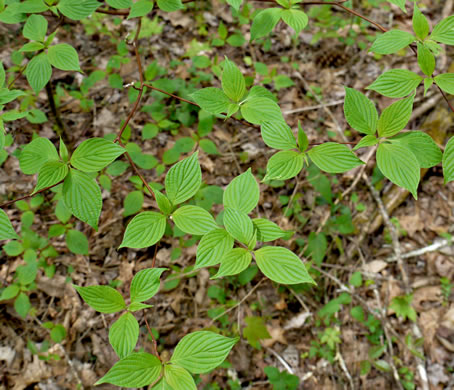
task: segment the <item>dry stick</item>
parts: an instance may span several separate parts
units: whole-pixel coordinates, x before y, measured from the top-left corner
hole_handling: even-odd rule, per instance
[[[38,191],[31,194],[26,195],[4,203],[0,205],[0,209],[1,208],[8,206],[17,202],[21,200],[23,200],[34,197],[36,195],[54,187],[64,182],[62,180],[57,183],[50,186],[44,188]]]
[[[441,240],[425,247],[408,252],[401,255],[402,259],[414,257],[424,255],[422,254],[433,252],[445,247],[452,245],[453,242],[452,239],[441,239]],[[386,259],[384,260],[388,262],[393,262],[397,260],[396,256],[393,256]]]

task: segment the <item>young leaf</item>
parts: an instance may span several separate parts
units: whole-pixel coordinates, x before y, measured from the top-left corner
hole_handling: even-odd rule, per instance
[[[430,168],[438,164],[442,161],[442,153],[440,149],[434,141],[431,136],[421,131],[412,131],[410,132],[402,133],[388,140],[393,143],[397,143],[410,149],[413,153],[418,161],[421,168]]]
[[[129,223],[126,229],[120,248],[125,247],[139,249],[151,246],[158,242],[164,234],[166,225],[166,217],[162,214],[154,212],[150,212],[143,212],[135,216]]]
[[[131,312],[135,312],[141,310],[153,307],[153,305],[144,304],[139,302],[132,302],[128,305],[127,310]]]
[[[378,54],[390,54],[395,53],[411,44],[416,39],[413,35],[407,32],[399,30],[393,29],[377,37],[369,51],[374,52]]]
[[[293,151],[280,151],[272,156],[268,161],[266,169],[266,175],[262,181],[273,180],[286,180],[294,177],[298,175],[303,168],[304,160],[304,156],[302,153]]]
[[[20,287],[18,285],[14,284],[10,284],[3,290],[0,296],[0,301],[5,300],[13,299],[14,298],[18,295],[20,291]]]
[[[144,200],[144,196],[143,191],[139,190],[137,191],[133,191],[127,194],[127,195],[124,200],[124,207],[123,216],[125,217],[133,215],[140,211],[142,207]]]
[[[365,135],[367,136],[363,137],[353,149],[354,150],[356,150],[360,148],[372,146],[376,145],[378,142],[378,140],[375,135]]]
[[[51,77],[52,72],[52,68],[47,56],[46,53],[40,53],[32,58],[27,65],[25,73],[27,80],[35,93],[39,93],[45,86],[49,81]]]
[[[405,128],[411,116],[413,105],[414,98],[414,94],[406,98],[398,101],[385,108],[382,113],[379,119],[378,126],[378,133],[380,137],[390,137],[396,134]]]
[[[227,0],[227,3],[233,7],[231,8],[233,8],[237,11],[239,11],[239,9],[241,5],[243,0]]]
[[[252,24],[250,31],[251,35],[251,41],[265,36],[269,34],[274,28],[281,18],[282,8],[269,8],[259,12],[254,18]]]
[[[183,7],[181,0],[157,0],[157,4],[159,8],[163,11],[168,12],[173,12],[182,9]]]
[[[24,147],[19,157],[20,169],[25,174],[33,174],[37,173],[46,162],[51,161],[58,161],[59,157],[55,147],[47,138],[38,137],[40,138],[36,138]]]
[[[0,61],[0,88],[3,88],[3,86],[5,82],[6,76],[4,66],[2,61]]]
[[[215,229],[203,236],[197,248],[195,269],[215,265],[219,263],[222,257],[232,249],[234,244],[234,240],[226,230],[222,229]]]
[[[270,99],[261,97],[252,97],[254,98],[247,99],[245,103],[241,105],[241,113],[247,122],[260,125],[266,122],[280,122],[284,121],[281,110],[277,103],[276,103]]]
[[[244,78],[241,72],[235,64],[231,61],[226,58],[224,62],[224,69],[222,75],[222,88],[225,94],[231,99],[236,102],[239,102],[244,95],[246,91],[245,82]]]
[[[287,249],[282,247],[275,247],[265,246],[254,252],[256,261],[259,268],[265,276],[278,283],[285,284],[315,283],[308,273],[302,261],[294,253]]]
[[[275,102],[277,102],[277,100],[274,94],[264,87],[262,86],[256,85],[251,88],[247,96],[247,100],[248,100],[255,97],[262,97],[267,98]]]
[[[160,285],[160,277],[163,272],[167,270],[166,268],[150,268],[139,271],[134,277],[131,283],[130,290],[130,296],[131,302],[136,303],[145,301],[151,298],[159,291]]]
[[[327,142],[323,144],[316,146],[310,150],[307,154],[318,168],[329,173],[342,173],[354,168],[359,165],[364,164],[346,145],[331,142]]]
[[[428,89],[433,85],[434,81],[433,79],[425,78],[424,81],[424,96],[426,96]]]
[[[430,36],[430,39],[438,42],[443,43],[450,45],[454,45],[454,14],[444,19],[437,24],[434,28]]]
[[[48,57],[49,61],[55,68],[68,71],[80,71],[79,58],[76,50],[72,46],[68,44],[62,43],[49,47],[48,52]]]
[[[1,209],[0,210],[0,240],[15,239],[19,238],[19,237],[16,233],[8,217],[5,212]]]
[[[204,88],[197,91],[191,95],[192,99],[204,110],[210,113],[215,115],[223,113],[228,111],[229,105],[231,102],[227,95],[221,90],[217,88],[213,87],[207,87],[209,88]]]
[[[287,232],[281,229],[278,225],[273,222],[263,218],[257,218],[252,220],[254,226],[257,232],[257,240],[261,242],[266,242],[273,241],[280,238],[286,236]]]
[[[23,292],[21,292],[16,298],[14,303],[14,307],[16,311],[19,315],[20,317],[25,318],[30,310],[31,308],[31,304],[28,296]]]
[[[423,78],[415,73],[404,69],[393,69],[382,74],[370,85],[367,88],[375,91],[387,97],[398,98],[405,97],[414,91],[421,82]]]
[[[162,364],[156,356],[143,352],[136,352],[138,353],[133,353],[117,362],[107,373],[107,374],[94,384],[97,385],[104,383],[109,383],[118,386],[132,388],[137,388],[147,386],[151,384],[158,379],[162,370]]]
[[[408,190],[411,192],[415,199],[417,199],[417,189],[420,178],[420,169],[418,161],[409,148],[396,144],[383,143],[379,145],[376,156],[378,167],[385,177],[386,177],[395,184]]]
[[[23,31],[23,36],[30,40],[42,42],[45,38],[47,32],[48,24],[47,20],[43,16],[39,15],[30,15],[27,20],[24,26]]]
[[[139,0],[132,5],[127,19],[130,19],[138,17],[142,17],[146,15],[150,12],[152,11],[154,3],[150,0]]]
[[[109,341],[114,350],[119,357],[121,359],[131,354],[135,347],[137,343],[139,334],[139,325],[137,321],[134,316],[130,312],[126,312],[110,327],[109,332]]]
[[[60,0],[57,6],[58,10],[65,16],[73,20],[80,20],[85,18],[91,15],[102,3],[100,3],[95,0]]]
[[[225,360],[231,349],[237,342],[239,338],[230,338],[208,331],[197,331],[187,335],[180,340],[175,349],[171,358],[170,362],[186,369],[194,374],[200,374],[208,372],[220,365]]]
[[[272,148],[277,149],[286,150],[298,148],[294,137],[292,131],[285,121],[274,121],[272,122],[265,122],[261,124],[261,134],[262,138],[266,145]]]
[[[65,240],[69,250],[74,254],[89,255],[89,245],[88,240],[84,233],[74,229],[70,229],[66,234]]]
[[[444,91],[450,94],[454,94],[454,73],[446,73],[438,75],[434,78],[435,83]]]
[[[108,314],[111,313],[115,313],[125,309],[126,305],[123,298],[119,292],[111,287],[107,286],[92,286],[82,287],[73,285],[73,286],[81,296],[86,303],[95,310],[99,312]]]
[[[246,213],[233,209],[229,207],[225,207],[224,218],[224,224],[227,231],[232,237],[244,244],[247,245],[253,237],[254,232],[253,225],[251,220]]]
[[[413,29],[417,37],[423,40],[428,36],[430,28],[427,18],[424,16],[416,4],[415,3],[413,17],[412,23],[413,21]]]
[[[250,167],[246,172],[234,178],[229,184],[225,190],[223,196],[223,203],[224,207],[229,207],[248,214],[255,208],[258,203],[260,195],[260,192],[258,184],[251,172]]]
[[[454,180],[454,137],[452,137],[448,142],[444,151],[443,156],[443,161],[442,161],[444,180],[445,184],[449,182]]]
[[[301,152],[303,152],[307,149],[309,145],[309,141],[307,136],[303,129],[302,129],[300,121],[298,121],[298,147]]]
[[[102,200],[100,188],[94,179],[82,172],[70,168],[70,171],[66,177],[63,186],[63,198],[66,208],[75,216],[82,221],[85,222],[97,230],[98,226],[98,221],[102,207]]]
[[[351,127],[359,132],[370,135],[375,134],[378,118],[378,114],[373,102],[360,92],[354,89],[345,87],[346,94],[344,104],[344,112],[346,120]]]
[[[217,224],[216,224],[212,215],[208,211],[198,206],[187,205],[179,208],[172,214],[172,218],[178,228],[184,232],[190,234],[199,235],[203,235],[217,228]]]
[[[68,168],[66,164],[59,161],[49,161],[42,166],[39,171],[37,184],[33,192],[36,192],[42,189],[53,185],[59,182],[65,178],[68,173]]]
[[[164,368],[164,377],[166,381],[173,389],[186,390],[197,390],[197,386],[196,386],[193,378],[189,372],[185,369],[181,367],[174,365],[166,365]]]
[[[394,4],[399,7],[402,11],[406,13],[405,5],[406,1],[407,0],[387,0],[391,3]]]
[[[62,162],[68,162],[69,160],[69,153],[67,148],[62,138],[60,138],[59,151],[60,158],[64,161]]]
[[[118,157],[123,154],[126,150],[117,144],[102,138],[92,138],[82,142],[75,150],[71,157],[71,165],[84,172],[95,172],[99,171],[108,165]]]
[[[165,379],[166,378],[162,378],[156,385],[151,388],[151,390],[174,390],[174,388],[169,385]]]
[[[165,215],[169,215],[172,211],[172,206],[170,202],[167,197],[159,191],[157,190],[153,190],[159,210]]]
[[[389,307],[390,309],[395,311],[396,315],[403,318],[404,321],[408,317],[412,321],[416,322],[417,318],[417,312],[412,308],[411,304],[413,297],[412,293],[411,295],[398,296],[393,298]]]
[[[428,76],[431,77],[435,69],[435,58],[431,51],[422,43],[418,42],[417,45],[417,54],[418,64],[423,73]],[[428,79],[425,78],[424,81]]]
[[[247,250],[243,248],[234,248],[229,252],[222,257],[221,261],[221,265],[218,272],[211,278],[219,278],[225,276],[235,275],[238,274],[244,270],[249,266],[252,259],[251,253]]]
[[[307,26],[308,22],[308,17],[303,11],[294,9],[289,9],[287,10],[283,10],[281,13],[282,20],[294,30],[297,35]]]
[[[201,169],[198,160],[198,152],[195,153],[172,166],[168,172],[165,179],[165,187],[167,196],[174,206],[179,204],[194,196],[200,187],[201,183]]]

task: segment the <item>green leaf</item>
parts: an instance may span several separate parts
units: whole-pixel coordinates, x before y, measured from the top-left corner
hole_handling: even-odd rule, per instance
[[[272,122],[265,122],[261,124],[261,134],[262,138],[266,145],[272,148],[277,149],[286,150],[298,148],[293,134],[291,128],[287,125],[285,121],[274,121]]]
[[[154,3],[150,0],[139,0],[132,5],[127,19],[130,19],[138,17],[142,17],[146,15],[150,12],[152,11]]]
[[[168,172],[165,179],[165,185],[167,196],[174,206],[179,204],[193,197],[200,187],[201,183],[201,169],[198,160],[198,152],[195,153],[172,166]]]
[[[18,50],[21,52],[29,52],[38,51],[45,48],[44,44],[37,42],[29,42],[25,44]]]
[[[252,220],[252,221],[255,228],[257,232],[257,240],[261,242],[266,242],[273,241],[280,238],[286,236],[287,232],[281,229],[278,225],[273,222],[263,218],[256,218]]]
[[[197,386],[196,386],[193,378],[189,372],[185,369],[181,367],[173,365],[166,365],[164,371],[164,376],[169,386],[172,386],[172,388],[180,390],[197,390]]]
[[[167,12],[171,12],[179,10],[183,8],[183,4],[182,4],[181,0],[157,0],[157,4],[159,8],[163,11]]]
[[[421,131],[412,131],[410,132],[402,133],[388,140],[393,143],[397,143],[410,149],[418,161],[421,168],[430,168],[439,164],[442,160],[442,153],[440,149],[434,141],[431,136]]]
[[[272,156],[268,161],[266,169],[266,175],[262,181],[273,180],[286,180],[294,177],[299,174],[303,167],[304,161],[304,157],[302,153],[293,151],[280,151]]]
[[[69,160],[69,155],[68,150],[62,138],[60,138],[59,151],[60,158],[65,162],[68,162]]]
[[[114,350],[120,359],[125,357],[131,354],[135,347],[137,343],[139,334],[139,325],[137,321],[134,316],[130,312],[126,312],[115,322],[112,325],[109,330],[109,341]]]
[[[208,211],[198,206],[187,205],[179,208],[172,214],[172,218],[177,227],[186,233],[196,235],[203,235],[217,228],[217,224],[216,224],[212,215]]]
[[[153,190],[154,194],[155,194],[156,200],[158,207],[163,214],[168,215],[172,212],[172,206],[170,202],[166,196],[157,190]]]
[[[49,9],[49,7],[41,0],[27,0],[25,1],[20,3],[20,12],[27,13],[40,13],[45,11]]]
[[[4,68],[3,63],[4,62],[0,61],[0,88],[2,88],[5,82],[6,77]]]
[[[102,200],[100,188],[94,179],[82,172],[70,168],[70,173],[66,176],[63,187],[63,198],[66,208],[75,216],[82,221],[85,222],[97,230],[98,226],[98,222],[102,207]]]
[[[14,303],[14,307],[16,311],[22,318],[26,317],[31,308],[31,306],[29,298],[24,292],[21,292],[16,298]]]
[[[158,379],[162,370],[162,364],[156,356],[143,352],[136,352],[138,353],[133,353],[117,362],[107,373],[107,374],[94,384],[97,385],[104,383],[109,383],[118,386],[132,388],[137,388],[150,385]]]
[[[85,18],[89,16],[102,4],[94,0],[61,0],[57,6],[58,10],[65,16],[73,20],[80,20]]]
[[[435,58],[431,51],[422,43],[418,42],[417,45],[417,54],[418,64],[423,73],[430,77],[431,77],[435,69]],[[426,80],[425,78],[424,81]]]
[[[449,182],[454,180],[454,137],[452,137],[448,142],[446,146],[443,154],[443,158],[442,162],[444,179],[445,184]]]
[[[8,300],[14,298],[18,295],[20,291],[20,287],[19,286],[15,284],[10,284],[12,285],[7,286],[2,292],[0,296],[0,301],[3,300]]]
[[[434,28],[430,36],[430,39],[439,42],[444,43],[450,45],[454,45],[454,14],[444,19],[437,24]]]
[[[58,324],[52,329],[50,334],[51,338],[54,342],[59,343],[65,339],[67,334],[66,330],[62,325]]]
[[[162,378],[156,385],[151,388],[151,390],[174,390],[173,387],[172,387],[166,382],[165,378]]]
[[[270,99],[262,97],[253,97],[247,99],[245,103],[241,105],[241,113],[247,122],[260,125],[266,122],[280,122],[284,121],[281,110],[277,103]]]
[[[197,91],[191,95],[192,99],[204,110],[210,113],[215,115],[223,113],[228,111],[231,102],[228,97],[221,89],[213,87],[207,87],[209,88],[204,88]]]
[[[99,312],[108,314],[111,313],[115,313],[125,309],[126,305],[123,298],[119,292],[111,287],[107,286],[91,286],[83,287],[72,285],[77,291],[86,303],[95,310]]]
[[[254,97],[262,97],[267,98],[273,101],[277,102],[277,100],[273,93],[269,91],[269,90],[262,86],[256,85],[251,88],[247,96],[247,99],[250,99]]]
[[[415,73],[404,69],[393,69],[382,74],[370,85],[367,88],[375,91],[387,97],[398,98],[405,97],[414,91],[421,82],[423,78]]]
[[[412,321],[416,322],[417,318],[417,312],[412,308],[411,304],[413,297],[411,293],[410,295],[398,296],[393,298],[389,307],[390,309],[395,311],[396,315],[404,320],[408,317]]]
[[[231,349],[237,342],[239,338],[230,338],[208,331],[198,331],[189,334],[184,337],[180,341],[176,347],[171,358],[170,362],[186,369],[194,374],[200,374],[208,372],[220,365],[225,360]]]
[[[0,240],[15,239],[19,238],[19,237],[16,233],[6,213],[1,209],[0,210]]]
[[[303,152],[307,149],[309,145],[309,141],[307,136],[303,129],[302,129],[300,121],[298,121],[298,147],[301,152]]]
[[[47,20],[41,15],[30,15],[27,20],[24,26],[23,31],[23,36],[30,40],[36,41],[43,42],[45,38],[47,32],[48,24]]]
[[[0,91],[0,104],[5,104],[10,102],[14,100],[18,97],[20,96],[24,96],[26,94],[22,91],[18,90],[9,90],[6,88],[1,88]],[[5,121],[5,116],[4,118],[5,113],[1,116],[1,120]]]
[[[142,205],[144,201],[144,196],[142,191],[133,191],[129,193],[128,194],[124,200],[124,207],[123,216],[128,216],[133,215],[140,211],[142,209]]]
[[[398,6],[402,11],[406,13],[405,5],[406,1],[407,0],[388,0],[389,2]]]
[[[117,144],[102,138],[92,138],[82,142],[75,150],[71,157],[71,165],[84,172],[95,172],[99,171],[108,165],[118,157],[124,153],[126,150]]]
[[[308,22],[308,17],[303,11],[294,9],[290,9],[281,11],[282,20],[294,30],[297,35],[307,26]]]
[[[454,94],[454,73],[446,73],[438,75],[434,78],[435,83],[444,91],[450,94]]]
[[[282,8],[269,8],[259,12],[254,18],[252,24],[250,31],[251,35],[251,41],[265,36],[269,34],[274,28],[281,18]]]
[[[426,96],[428,89],[433,85],[434,81],[433,79],[425,78],[424,81],[424,96]]]
[[[267,329],[264,317],[246,317],[244,320],[247,326],[243,330],[243,337],[247,339],[248,343],[255,348],[260,349],[260,340],[272,338]]]
[[[159,291],[160,285],[160,277],[163,272],[167,270],[166,268],[150,268],[139,271],[134,277],[131,283],[130,290],[130,296],[131,302],[137,303],[145,301],[151,298]]]
[[[241,5],[243,0],[227,0],[227,3],[233,7],[231,8],[233,8],[237,11],[239,11],[239,9]]]
[[[212,141],[208,139],[202,139],[199,141],[199,145],[200,147],[205,153],[213,155],[220,155],[215,143]]]
[[[359,132],[370,135],[375,134],[378,120],[378,114],[373,102],[360,92],[351,88],[345,87],[346,94],[344,104],[344,112],[346,120],[351,127]]]
[[[89,245],[87,237],[81,232],[77,230],[71,229],[66,234],[66,243],[70,251],[75,254],[88,255],[89,253]]]
[[[308,273],[302,261],[294,253],[287,249],[282,247],[275,247],[265,246],[254,252],[256,261],[259,268],[265,276],[278,283],[285,284],[315,283]]]
[[[225,94],[231,99],[236,102],[239,102],[246,92],[245,80],[241,72],[237,66],[231,61],[226,58],[224,62],[224,68],[222,74],[222,88]]]
[[[393,29],[377,37],[369,51],[374,52],[378,54],[390,54],[395,53],[411,44],[416,39],[413,35],[407,32]]]
[[[144,304],[139,302],[132,302],[132,303],[128,305],[128,311],[133,312],[153,307],[153,305]]]
[[[47,56],[45,53],[40,53],[32,58],[28,64],[26,68],[25,73],[27,80],[35,93],[39,93],[45,86],[49,81],[51,77],[52,72],[52,68]]]
[[[252,258],[251,253],[247,250],[243,248],[234,248],[229,252],[222,257],[221,261],[221,265],[218,272],[211,278],[219,278],[225,276],[235,275],[238,274],[244,270],[250,265]]]
[[[229,207],[225,207],[224,218],[224,224],[227,231],[232,237],[244,244],[248,245],[254,234],[254,230],[253,225],[251,220],[246,213],[233,209]]]
[[[77,52],[73,47],[68,44],[62,43],[49,47],[48,52],[48,57],[49,61],[55,68],[68,71],[80,71],[79,58]]]
[[[430,28],[427,18],[423,15],[415,3],[413,17],[413,29],[417,37],[423,40],[428,36]]]
[[[19,157],[20,169],[25,174],[34,174],[38,172],[46,162],[51,161],[58,161],[59,157],[56,149],[54,145],[46,138],[38,137],[40,138],[36,138],[24,147]]]
[[[418,161],[409,148],[396,144],[383,143],[379,145],[376,156],[378,167],[385,177],[386,177],[395,184],[408,190],[411,192],[415,199],[417,199],[417,189],[420,178],[420,169]]]
[[[354,168],[359,165],[364,164],[346,145],[331,142],[327,142],[323,144],[316,146],[310,150],[307,154],[318,168],[326,172],[333,173],[342,173]]]
[[[37,184],[33,192],[35,193],[42,189],[56,184],[64,179],[68,173],[68,168],[66,164],[59,161],[49,161],[42,166],[39,171]]]
[[[118,9],[127,9],[131,7],[132,5],[132,0],[106,0],[107,4],[113,8]]]
[[[260,192],[258,184],[251,172],[250,167],[247,171],[236,177],[231,181],[225,190],[223,196],[223,203],[224,207],[228,207],[248,214],[257,206],[260,196]]]
[[[166,225],[166,217],[162,214],[154,212],[150,212],[143,212],[135,216],[127,226],[120,248],[125,247],[139,249],[148,247],[154,245],[161,239],[164,234]]]
[[[396,134],[405,128],[411,116],[413,105],[414,98],[414,94],[406,98],[398,101],[392,104],[385,109],[383,111],[379,119],[378,126],[378,133],[380,137],[390,137]]]
[[[215,265],[219,263],[222,257],[232,249],[234,244],[234,240],[226,230],[222,229],[215,229],[203,236],[197,248],[195,269]]]
[[[356,150],[360,148],[372,146],[376,145],[378,142],[378,140],[375,135],[367,135],[363,137],[353,149],[354,150]]]

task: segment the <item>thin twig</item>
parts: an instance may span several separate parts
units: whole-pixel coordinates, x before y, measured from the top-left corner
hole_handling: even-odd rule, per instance
[[[63,183],[64,180],[62,180],[57,183],[50,186],[44,188],[38,191],[31,194],[26,195],[4,203],[0,205],[0,209],[1,208],[8,206],[17,202],[21,200],[23,200],[34,197],[34,196],[39,194],[60,184]]]

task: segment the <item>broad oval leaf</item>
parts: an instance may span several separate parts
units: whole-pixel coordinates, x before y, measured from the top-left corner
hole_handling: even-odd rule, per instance
[[[436,76],[434,79],[436,84],[444,91],[450,94],[454,94],[454,73],[444,73],[446,74],[441,74]]]
[[[15,239],[20,237],[16,234],[16,233],[7,215],[4,211],[4,210],[0,209],[0,240]]]
[[[154,5],[153,1],[149,0],[139,0],[132,5],[127,19],[130,19],[138,17],[142,17],[146,15],[150,12],[152,11]]]
[[[243,76],[241,72],[237,66],[230,60],[226,59],[224,62],[224,68],[222,74],[222,88],[225,94],[231,99],[236,102],[239,102],[241,98],[245,95],[246,91],[245,81]]]
[[[98,222],[102,207],[102,200],[100,188],[94,179],[93,179],[85,173],[72,169],[70,171],[66,177],[63,186],[63,198],[65,206],[75,216],[82,221],[85,222],[97,230],[98,226]]]
[[[254,234],[254,230],[253,225],[251,220],[246,213],[233,209],[229,207],[225,207],[224,218],[224,224],[226,229],[229,234],[237,240],[246,245],[248,245]]]
[[[406,98],[398,101],[385,108],[382,113],[379,119],[378,126],[378,133],[380,137],[391,137],[399,132],[404,129],[410,119],[412,111],[414,98],[414,94]]]
[[[146,211],[148,212],[143,212],[135,216],[129,223],[126,229],[120,248],[125,247],[139,249],[148,247],[154,245],[161,239],[164,234],[166,225],[166,218],[163,214]]]
[[[288,150],[286,151],[281,151],[273,155],[268,161],[266,171],[266,175],[262,181],[271,180],[286,180],[294,177],[298,175],[303,168],[304,160],[304,156],[302,153]]]
[[[284,121],[281,110],[277,103],[270,99],[263,97],[254,97],[247,99],[245,103],[241,105],[241,113],[247,122],[260,125],[266,122],[280,121]]]
[[[369,51],[374,52],[378,54],[390,54],[395,53],[411,44],[416,39],[413,35],[407,32],[395,29],[393,29],[377,37]]]
[[[432,40],[450,45],[454,45],[454,14],[444,19],[437,24],[434,28],[430,36]]]
[[[70,251],[75,254],[88,255],[89,253],[89,245],[88,240],[84,233],[74,229],[71,229],[66,233],[65,238],[66,243]]]
[[[196,194],[200,187],[202,178],[201,169],[198,160],[198,151],[190,156],[173,165],[168,172],[165,179],[165,187],[167,196],[174,206],[175,205],[179,204],[189,199]]]
[[[163,11],[168,12],[173,12],[179,10],[183,8],[183,5],[181,0],[157,0],[157,4],[159,8]]]
[[[454,137],[452,137],[448,142],[444,151],[443,156],[443,163],[442,161],[444,180],[445,184],[449,182],[454,180]]]
[[[95,172],[99,171],[108,165],[118,157],[124,153],[126,150],[117,144],[102,138],[92,138],[82,142],[76,149],[72,155],[70,161],[72,166],[84,172]]]
[[[82,287],[73,285],[73,286],[81,296],[86,303],[95,310],[99,312],[108,314],[117,312],[125,309],[126,305],[122,296],[119,292],[111,287],[107,286],[92,286]]]
[[[71,45],[64,43],[49,47],[48,52],[48,57],[49,61],[55,68],[68,71],[80,71],[79,58],[76,50]]]
[[[235,275],[238,274],[244,270],[251,264],[252,257],[251,253],[247,250],[243,248],[234,248],[229,252],[224,255],[221,260],[221,264],[217,274],[211,278],[219,278],[225,276]]]
[[[91,15],[102,3],[100,3],[95,0],[61,0],[57,6],[58,10],[65,16],[73,20],[80,20],[85,18]]]
[[[384,96],[395,98],[401,98],[407,96],[414,91],[421,82],[423,78],[415,73],[404,69],[393,69],[386,72],[381,75],[370,85],[366,88],[376,91]]]
[[[57,161],[49,161],[42,166],[39,171],[37,184],[33,192],[36,192],[42,189],[56,184],[65,178],[69,171],[68,166],[64,163]]]
[[[39,93],[45,86],[49,81],[51,77],[52,73],[52,68],[47,56],[46,53],[40,53],[32,58],[28,64],[26,68],[25,73],[27,80],[35,93]]]
[[[257,206],[259,200],[260,194],[259,186],[256,180],[252,174],[250,167],[247,171],[236,177],[231,181],[225,190],[223,196],[223,203],[224,207],[229,207],[248,214]]]
[[[59,157],[56,149],[54,145],[46,138],[38,137],[40,138],[36,138],[24,147],[19,157],[20,169],[25,174],[33,174],[37,173],[46,162],[51,161],[58,161]]]
[[[298,148],[297,147],[296,141],[291,129],[285,121],[275,121],[271,122],[265,122],[261,124],[261,134],[262,138],[266,145],[272,148],[277,149],[286,150]]]
[[[251,41],[265,36],[269,34],[274,28],[281,18],[282,8],[269,8],[259,12],[254,18],[251,27],[250,31],[251,35]]]
[[[147,300],[151,298],[159,291],[160,283],[160,277],[163,272],[167,270],[166,268],[150,268],[139,271],[134,277],[131,283],[130,290],[130,296],[131,302],[142,302]]]
[[[378,120],[378,114],[374,103],[360,92],[354,89],[345,87],[346,94],[344,104],[344,112],[346,120],[351,127],[359,132],[371,135],[375,134]]]
[[[278,283],[285,284],[315,283],[308,273],[302,261],[291,251],[285,248],[276,246],[275,247],[265,246],[254,252],[257,264],[262,273],[270,279]]]
[[[130,312],[126,312],[116,321],[112,325],[109,330],[109,341],[112,347],[120,359],[125,357],[131,354],[135,347],[137,343],[139,334],[139,325],[137,321],[134,316]]]
[[[420,178],[420,169],[418,161],[409,148],[396,144],[383,143],[379,145],[376,156],[378,167],[385,177],[386,177],[395,184],[408,190],[411,192],[415,199],[417,199],[417,189]]]
[[[113,8],[118,9],[127,9],[131,7],[133,3],[132,4],[132,0],[106,0],[107,4]]]
[[[192,99],[204,110],[210,113],[215,115],[223,113],[228,111],[231,102],[227,95],[223,91],[218,88],[212,87],[208,87],[197,91],[191,95]]]
[[[170,362],[186,369],[194,374],[200,374],[208,372],[220,365],[225,359],[234,345],[238,340],[238,338],[230,338],[208,331],[198,331],[189,334],[184,337],[180,341],[176,347],[171,358]]]
[[[143,352],[136,352],[138,353],[133,353],[117,362],[107,373],[107,374],[94,384],[97,385],[104,383],[109,383],[118,386],[133,388],[137,388],[150,385],[158,379],[162,370],[162,364],[157,357],[151,354]]]
[[[282,20],[294,30],[297,35],[307,26],[308,22],[308,18],[307,14],[300,10],[292,9],[282,10],[281,14]]]
[[[310,150],[307,153],[316,166],[323,171],[331,173],[342,173],[354,168],[364,163],[345,145],[331,142],[327,142],[323,144],[316,146]]]
[[[174,389],[183,390],[197,390],[197,387],[191,374],[184,368],[180,367],[176,365],[166,365],[164,369],[164,377],[169,386],[170,386]]]
[[[202,267],[211,266],[218,264],[223,256],[233,248],[234,240],[230,234],[225,229],[215,229],[203,236],[197,248],[196,257],[196,263],[193,269],[197,269]]]
[[[209,212],[202,208],[198,206],[189,205],[178,208],[172,215],[172,218],[178,228],[184,232],[189,234],[198,235],[203,235],[217,228],[217,224],[215,222],[213,216]]]
[[[252,221],[255,228],[257,232],[257,240],[261,242],[266,242],[273,241],[280,238],[284,237],[287,233],[287,232],[281,229],[278,225],[273,222],[263,218],[256,218],[252,220]]]
[[[47,32],[48,24],[47,20],[41,15],[30,15],[27,20],[24,26],[23,31],[23,36],[29,40],[38,41],[44,41]]]

